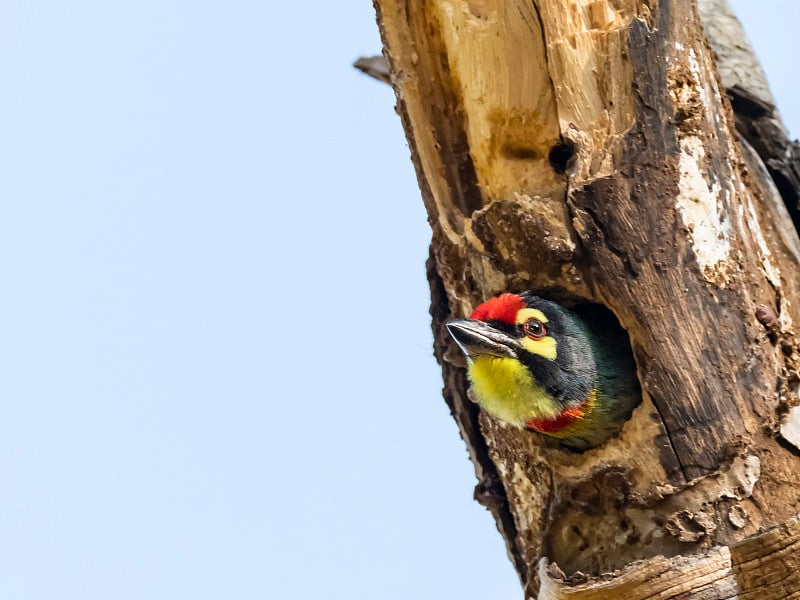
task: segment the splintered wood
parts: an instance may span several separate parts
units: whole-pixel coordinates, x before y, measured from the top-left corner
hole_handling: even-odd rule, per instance
[[[745,598],[768,564],[781,565],[770,558],[746,559],[743,540],[800,512],[800,457],[775,439],[786,414],[797,403],[799,357],[795,326],[800,314],[800,262],[797,235],[757,153],[738,144],[733,115],[692,0],[375,0],[386,58],[433,233],[429,270],[436,354],[445,375],[445,397],[467,443],[479,480],[475,497],[492,510],[528,595],[544,598]],[[446,319],[465,316],[480,302],[501,292],[529,290],[563,302],[598,302],[610,308],[630,335],[645,398],[619,436],[583,455],[562,449],[537,434],[508,427],[479,412],[469,400],[463,362],[442,325]],[[765,307],[776,316],[767,323],[755,315]]]

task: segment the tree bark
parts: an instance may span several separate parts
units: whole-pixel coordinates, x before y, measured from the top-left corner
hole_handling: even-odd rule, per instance
[[[386,55],[433,234],[429,266],[436,357],[442,365],[447,401],[466,441],[479,478],[475,497],[492,510],[528,597],[566,598],[800,598],[800,525],[800,452],[792,442],[797,420],[800,350],[794,324],[800,321],[800,246],[795,228],[800,172],[768,91],[738,53],[723,1],[703,0],[706,31],[692,0],[375,0]],[[462,357],[442,326],[447,319],[466,316],[478,303],[500,292],[529,290],[566,303],[595,302],[611,309],[631,338],[644,400],[618,436],[597,449],[580,454],[559,448],[542,436],[498,423],[470,402]],[[725,88],[740,110],[733,113]]]

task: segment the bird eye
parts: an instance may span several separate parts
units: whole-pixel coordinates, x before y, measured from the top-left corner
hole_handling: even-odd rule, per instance
[[[545,326],[539,319],[531,318],[523,323],[523,330],[526,336],[532,339],[537,340],[544,338],[547,333]]]

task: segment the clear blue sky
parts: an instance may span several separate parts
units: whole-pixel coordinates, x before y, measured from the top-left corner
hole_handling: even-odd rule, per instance
[[[371,1],[272,3],[147,0],[123,3],[4,0],[0,5],[0,272],[3,282],[0,324],[0,597],[18,599],[519,598],[519,585],[489,513],[473,502],[474,471],[440,394],[441,380],[431,353],[425,262],[429,232],[390,88],[357,74],[349,65],[358,56],[380,50]],[[792,132],[800,131],[793,54],[800,6],[791,0],[758,3],[737,1]]]

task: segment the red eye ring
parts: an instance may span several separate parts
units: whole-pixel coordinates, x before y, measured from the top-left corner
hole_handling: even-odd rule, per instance
[[[523,323],[523,331],[526,336],[534,340],[542,340],[547,334],[546,326],[538,319],[534,317],[531,317]]]

